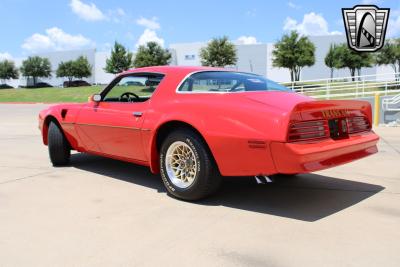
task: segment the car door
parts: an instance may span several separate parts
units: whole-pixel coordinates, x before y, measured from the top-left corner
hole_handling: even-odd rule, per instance
[[[76,125],[82,144],[87,151],[118,158],[139,161],[147,161],[144,151],[141,138],[143,121],[144,121],[148,107],[151,94],[155,89],[156,84],[150,85],[148,81],[152,79],[159,82],[161,79],[157,79],[144,75],[139,76],[137,75],[122,77],[111,83],[111,85],[102,92],[102,100],[98,102],[90,102],[81,109]],[[132,94],[143,95],[138,99]]]

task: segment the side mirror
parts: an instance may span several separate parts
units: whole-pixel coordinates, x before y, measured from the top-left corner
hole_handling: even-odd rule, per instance
[[[101,101],[102,99],[101,95],[99,94],[95,94],[90,97],[89,98],[90,103],[91,101],[96,102],[96,103]]]

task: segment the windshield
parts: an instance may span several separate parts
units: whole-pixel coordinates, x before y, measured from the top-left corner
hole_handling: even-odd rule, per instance
[[[178,91],[187,92],[234,92],[267,91],[291,91],[291,90],[279,84],[258,75],[246,73],[222,71],[206,71],[192,74],[179,88]]]

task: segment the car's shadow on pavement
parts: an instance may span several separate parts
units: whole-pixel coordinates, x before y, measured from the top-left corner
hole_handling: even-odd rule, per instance
[[[310,222],[319,220],[350,207],[370,197],[383,190],[382,186],[314,174],[302,174],[304,175],[276,177],[273,183],[258,185],[253,177],[239,177],[225,178],[223,186],[216,194],[204,200],[196,202],[192,205],[199,205],[222,206],[290,218]],[[110,159],[79,153],[72,155],[71,160],[72,167],[147,187],[152,188],[161,193],[167,193],[159,176],[151,174],[149,168]]]

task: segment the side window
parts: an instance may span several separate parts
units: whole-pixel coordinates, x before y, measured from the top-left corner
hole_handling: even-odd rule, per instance
[[[232,87],[239,83],[239,81],[237,80],[214,79],[196,79],[188,78],[181,86],[178,91],[189,91],[198,92],[227,91],[231,90]]]
[[[259,75],[254,74],[230,71],[204,71],[195,73],[188,77],[178,89],[178,91],[194,92],[219,92],[226,93],[260,91],[291,91],[289,89],[265,78]]]
[[[192,91],[196,92],[203,91],[228,91],[238,82],[234,80],[214,79],[197,79],[193,81],[192,90]]]
[[[192,79],[190,78],[188,78],[181,86],[179,89],[179,91],[191,91],[191,89]]]
[[[103,99],[103,101],[110,102],[144,102],[150,98],[157,88],[163,77],[163,75],[155,74],[150,75],[136,75],[126,76],[120,79],[106,94]]]

